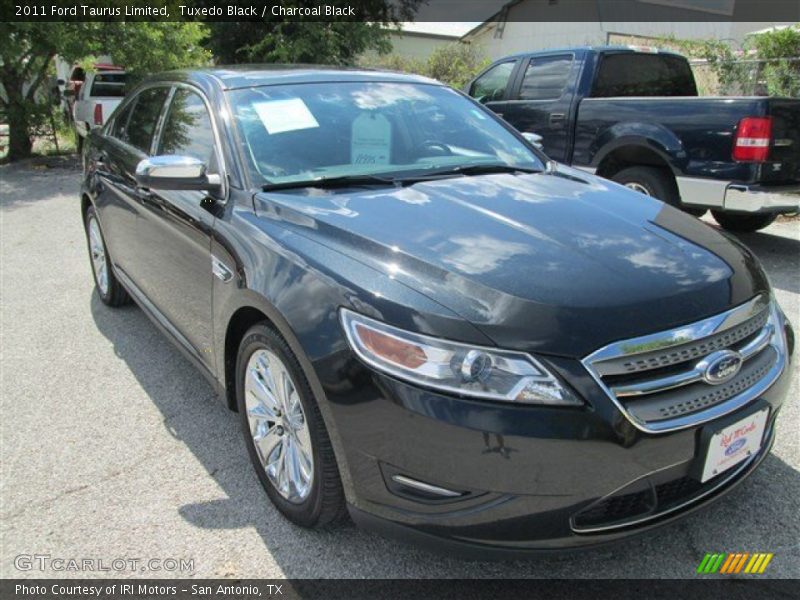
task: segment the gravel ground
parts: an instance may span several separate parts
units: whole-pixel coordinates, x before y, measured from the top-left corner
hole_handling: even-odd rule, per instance
[[[291,525],[273,509],[260,488],[245,453],[236,418],[216,398],[210,386],[135,306],[113,311],[102,305],[94,294],[77,201],[80,177],[73,160],[51,160],[49,166],[0,167],[2,385],[0,546],[0,576],[92,576],[88,573],[16,570],[14,560],[19,554],[46,554],[60,558],[90,558],[108,563],[117,558],[193,559],[193,568],[180,573],[124,571],[119,575],[295,578],[426,577],[690,577],[706,551],[764,551],[776,553],[766,575],[774,577],[800,577],[800,519],[800,449],[797,372],[779,424],[775,449],[755,475],[712,508],[666,528],[609,548],[574,554],[539,556],[526,561],[474,562],[441,557],[344,525],[327,532],[309,532]],[[786,221],[742,238],[763,261],[786,313],[800,325],[800,221]]]

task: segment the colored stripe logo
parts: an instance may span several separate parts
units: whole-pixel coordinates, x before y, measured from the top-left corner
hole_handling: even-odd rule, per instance
[[[741,573],[748,574],[760,574],[764,572],[775,554],[771,553],[756,553],[741,552],[737,553],[707,553],[695,571],[699,574],[737,574]]]

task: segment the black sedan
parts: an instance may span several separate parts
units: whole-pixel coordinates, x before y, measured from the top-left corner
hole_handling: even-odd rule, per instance
[[[97,293],[107,306],[119,306],[132,298],[216,387],[225,403],[240,414],[247,449],[268,497],[289,520],[307,527],[324,526],[348,514],[357,522],[404,538],[483,554],[597,544],[666,523],[721,496],[755,469],[772,446],[776,420],[788,383],[794,336],[757,261],[747,249],[692,217],[635,191],[550,161],[523,135],[462,93],[423,78],[375,71],[318,69],[258,69],[250,67],[168,73],[150,78],[131,91],[104,127],[91,133],[84,154],[85,174],[81,202]]]

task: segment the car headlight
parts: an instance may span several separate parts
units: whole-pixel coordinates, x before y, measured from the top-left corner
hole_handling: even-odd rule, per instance
[[[363,316],[346,309],[341,309],[340,316],[348,340],[353,350],[364,362],[380,371],[400,379],[432,389],[473,397],[517,403],[568,406],[579,406],[583,404],[568,387],[563,384],[538,361],[526,354],[453,342],[409,332]]]

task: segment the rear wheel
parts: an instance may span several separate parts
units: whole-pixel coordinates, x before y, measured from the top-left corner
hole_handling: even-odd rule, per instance
[[[777,213],[764,213],[748,214],[734,213],[712,210],[712,214],[717,223],[725,229],[730,231],[741,232],[753,232],[765,228],[774,222],[778,216]]]
[[[248,331],[241,342],[237,359],[237,401],[247,450],[260,482],[272,502],[284,516],[298,525],[311,528],[324,526],[342,518],[345,513],[344,495],[332,447],[316,401],[296,357],[283,339],[266,324],[257,324]]]
[[[696,209],[682,205],[677,185],[673,176],[667,169],[655,167],[638,166],[626,168],[613,175],[612,180],[638,192],[653,197],[695,216],[701,216],[705,213],[705,209]]]
[[[129,298],[128,294],[116,278],[111,267],[104,239],[96,213],[93,207],[89,207],[85,215],[85,228],[90,259],[96,290],[102,302],[111,307],[118,307],[128,302]]]

